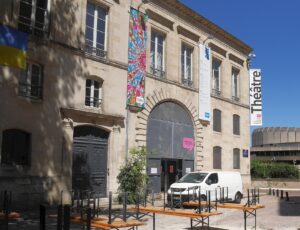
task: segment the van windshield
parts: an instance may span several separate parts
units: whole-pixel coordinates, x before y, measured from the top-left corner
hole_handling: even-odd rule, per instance
[[[207,175],[207,173],[189,173],[191,174],[187,174],[181,178],[178,182],[179,183],[201,183]]]

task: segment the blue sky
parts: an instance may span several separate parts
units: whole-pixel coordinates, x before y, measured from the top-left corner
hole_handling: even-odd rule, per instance
[[[253,61],[252,68],[262,68],[263,106],[263,126],[300,127],[300,57],[300,0],[251,0],[246,1],[242,0],[182,0],[182,2],[200,14],[251,46],[254,50],[256,57]]]

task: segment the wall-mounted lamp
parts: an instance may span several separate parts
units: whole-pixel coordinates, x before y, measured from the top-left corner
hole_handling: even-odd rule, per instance
[[[250,69],[252,61],[256,56],[256,54],[252,52],[250,53],[249,54],[247,60],[247,65],[248,71]]]

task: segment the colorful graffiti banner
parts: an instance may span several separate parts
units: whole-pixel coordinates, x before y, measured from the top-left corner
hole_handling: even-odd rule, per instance
[[[128,58],[128,68],[127,91],[127,106],[130,108],[144,108],[145,104],[145,87],[146,65],[146,38],[147,40],[146,24],[147,16],[135,9],[131,8],[130,13],[129,35]]]

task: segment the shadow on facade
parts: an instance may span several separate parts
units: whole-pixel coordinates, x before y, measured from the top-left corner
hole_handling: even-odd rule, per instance
[[[43,99],[39,101],[33,101],[18,95],[18,83],[20,70],[0,66],[0,94],[1,100],[0,109],[0,139],[2,143],[2,132],[7,129],[21,129],[31,133],[31,145],[30,166],[6,165],[0,165],[0,190],[11,190],[13,194],[13,206],[26,208],[37,205],[43,202],[55,203],[59,201],[61,191],[71,188],[72,155],[72,140],[65,132],[63,120],[60,113],[60,108],[73,108],[77,106],[75,102],[79,92],[85,92],[85,83],[84,78],[88,74],[86,69],[87,65],[81,48],[82,40],[81,21],[82,13],[80,7],[81,1],[59,0],[61,1],[52,1],[51,12],[50,35],[48,39],[31,38],[29,44],[28,59],[43,65]],[[6,11],[0,18],[7,23],[14,18],[10,13],[12,9]],[[84,106],[84,93],[81,100]],[[14,5],[7,4],[8,9]]]

